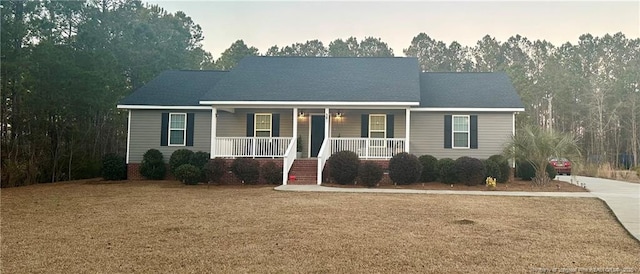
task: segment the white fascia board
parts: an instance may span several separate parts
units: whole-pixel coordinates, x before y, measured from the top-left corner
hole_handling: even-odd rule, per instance
[[[335,101],[200,101],[200,104],[205,105],[219,105],[242,106],[300,106],[312,106],[316,107],[335,106],[378,106],[382,107],[387,106],[395,106],[399,107],[414,106],[418,106],[420,102],[357,102]]]
[[[523,108],[448,108],[428,107],[422,108],[410,108],[411,111],[434,112],[522,112],[526,110]]]
[[[210,110],[213,108],[210,106],[170,106],[148,105],[117,105],[118,110],[119,109],[139,109],[158,110],[162,109],[173,110],[179,109],[180,110]]]

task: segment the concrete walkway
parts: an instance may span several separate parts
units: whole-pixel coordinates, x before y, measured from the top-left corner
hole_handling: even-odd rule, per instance
[[[604,179],[576,176],[573,183],[578,184],[584,183],[590,192],[534,192],[508,191],[468,191],[434,190],[394,189],[366,188],[346,188],[328,187],[313,185],[282,185],[275,188],[276,190],[285,191],[312,192],[331,192],[354,193],[386,193],[409,194],[434,194],[457,195],[512,196],[537,197],[563,197],[586,198],[599,198],[607,203],[618,219],[631,235],[640,241],[640,184],[631,183]],[[557,179],[571,183],[571,176],[558,176]]]

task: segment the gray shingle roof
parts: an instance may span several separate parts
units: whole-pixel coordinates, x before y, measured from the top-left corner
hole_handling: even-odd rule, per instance
[[[420,80],[421,98],[420,107],[476,108],[524,108],[520,98],[514,88],[508,75],[502,72],[486,73],[449,73],[428,72],[420,74]]]
[[[341,58],[319,57],[246,57],[212,89],[201,98],[202,101],[322,101],[329,102],[333,101],[346,102],[419,102],[420,98],[419,89],[419,66],[416,58]]]
[[[199,102],[202,95],[211,89],[225,75],[229,73],[225,71],[199,70],[182,70],[180,71],[165,71],[142,87],[136,90],[130,95],[119,102],[122,105],[137,105],[172,106],[200,106]]]

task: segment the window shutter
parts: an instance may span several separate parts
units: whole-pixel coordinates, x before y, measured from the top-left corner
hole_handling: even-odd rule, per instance
[[[362,138],[366,138],[369,137],[369,115],[367,114],[362,114],[361,119],[361,136]]]
[[[444,118],[444,148],[452,148],[452,115],[445,115]]]
[[[187,113],[186,134],[186,146],[193,146],[194,142],[194,122],[195,113]]]
[[[470,148],[473,149],[478,149],[478,126],[477,115],[471,115],[470,118]]]
[[[387,114],[386,121],[386,137],[389,138],[394,138],[394,115],[392,114]]]
[[[279,137],[280,131],[280,114],[278,113],[273,113],[272,116],[272,137]]]
[[[247,113],[246,130],[246,136],[249,137],[253,137],[254,135],[254,120],[255,116],[254,113]]]
[[[161,134],[160,145],[163,146],[167,146],[168,144],[168,133],[169,113],[162,113],[161,118]]]

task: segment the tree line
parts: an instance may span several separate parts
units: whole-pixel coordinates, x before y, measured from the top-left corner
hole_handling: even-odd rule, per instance
[[[231,70],[242,57],[250,55],[281,56],[382,57],[396,56],[394,52],[381,38],[367,37],[360,41],[354,37],[332,40],[326,47],[319,39],[282,46],[274,45],[262,53],[257,48],[247,45],[241,40],[236,41],[215,60],[202,46],[203,34],[199,25],[183,12],[169,13],[159,6],[124,0],[58,1],[31,1],[13,0],[0,2],[1,16],[1,85],[0,124],[3,186],[86,178],[99,176],[101,157],[108,153],[125,154],[127,113],[116,108],[117,102],[165,70],[180,69],[208,69]],[[527,109],[518,116],[518,124],[531,124],[579,135],[586,158],[618,164],[621,154],[638,155],[638,116],[640,85],[640,39],[631,39],[620,33],[598,37],[587,34],[580,36],[577,44],[567,43],[557,46],[543,40],[532,41],[517,34],[502,43],[488,34],[471,47],[454,42],[447,44],[420,32],[402,52],[406,56],[417,57],[423,71],[467,72],[505,71],[509,74]]]

